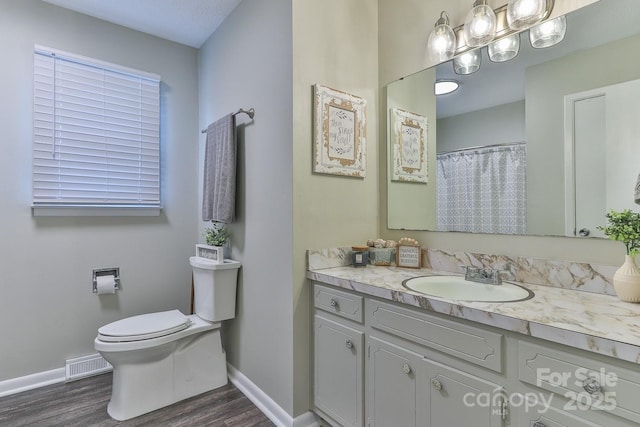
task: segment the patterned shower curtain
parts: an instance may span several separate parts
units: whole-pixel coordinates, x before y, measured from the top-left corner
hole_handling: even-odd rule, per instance
[[[437,155],[437,223],[439,231],[455,231],[506,234],[526,234],[526,147],[524,143],[508,144],[461,150]]]

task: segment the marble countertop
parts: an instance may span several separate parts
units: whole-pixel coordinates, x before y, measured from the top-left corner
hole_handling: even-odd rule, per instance
[[[402,286],[402,281],[413,277],[438,274],[452,275],[452,273],[425,269],[409,269],[393,267],[368,266],[364,268],[356,268],[349,266],[309,270],[306,275],[309,279],[372,296],[476,322],[594,352],[635,363],[640,363],[640,305],[621,301],[615,296],[516,282],[534,292],[535,296],[529,300],[507,303],[458,301],[424,295],[410,290]]]

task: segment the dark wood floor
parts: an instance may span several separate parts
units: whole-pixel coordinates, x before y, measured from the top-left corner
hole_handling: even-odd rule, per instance
[[[275,426],[272,422],[247,398],[230,383],[225,386],[121,423],[108,417],[106,409],[111,393],[111,373],[67,383],[57,384],[0,398],[0,426],[6,427],[31,426],[43,427],[134,426],[171,426],[258,427]]]

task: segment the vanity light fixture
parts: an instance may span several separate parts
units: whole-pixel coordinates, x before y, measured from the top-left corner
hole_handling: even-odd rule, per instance
[[[493,42],[488,45],[488,53],[489,59],[493,62],[504,62],[512,59],[518,54],[520,46],[520,36],[517,32],[508,36]]]
[[[470,74],[479,70],[481,62],[480,48],[488,44],[489,59],[493,62],[505,62],[517,56],[520,46],[519,30],[527,29],[548,18],[554,8],[555,0],[508,0],[508,3],[494,10],[487,5],[487,0],[474,0],[472,11],[468,13],[464,24],[452,29],[447,11],[442,11],[428,39],[428,54],[430,61],[434,64],[442,63],[454,57],[454,71],[458,74]],[[543,22],[530,31],[530,41],[534,48],[542,48],[552,46],[563,39],[566,29],[566,18],[562,16],[555,19]]]
[[[453,30],[449,24],[449,19],[448,14],[444,11],[442,11],[440,17],[437,21],[434,28],[431,32],[428,38],[428,52],[431,60],[437,63],[443,62],[449,60],[454,56],[456,47],[456,36]]]
[[[453,63],[454,70],[456,74],[465,75],[471,74],[479,70],[481,63],[481,49],[478,48],[464,53],[454,58]]]
[[[472,8],[467,15],[465,21],[463,31],[466,43],[469,47],[475,47],[485,45],[495,38],[496,31],[497,19],[495,13],[491,7],[486,4],[486,0],[475,0]]]
[[[434,93],[436,96],[441,95],[445,95],[451,93],[455,91],[459,88],[460,83],[455,80],[437,80],[434,85]]]
[[[566,32],[566,19],[564,15],[544,22],[530,29],[529,34],[531,45],[535,48],[545,48],[553,46],[563,40]]]
[[[508,0],[507,11],[506,15],[508,26],[514,30],[520,30],[528,28],[542,20],[548,12],[547,9],[547,0]]]

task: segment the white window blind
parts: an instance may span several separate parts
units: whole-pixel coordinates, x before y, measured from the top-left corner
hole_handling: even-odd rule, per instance
[[[49,207],[160,207],[160,115],[159,76],[37,46],[34,50],[34,122],[33,157],[33,205]]]

